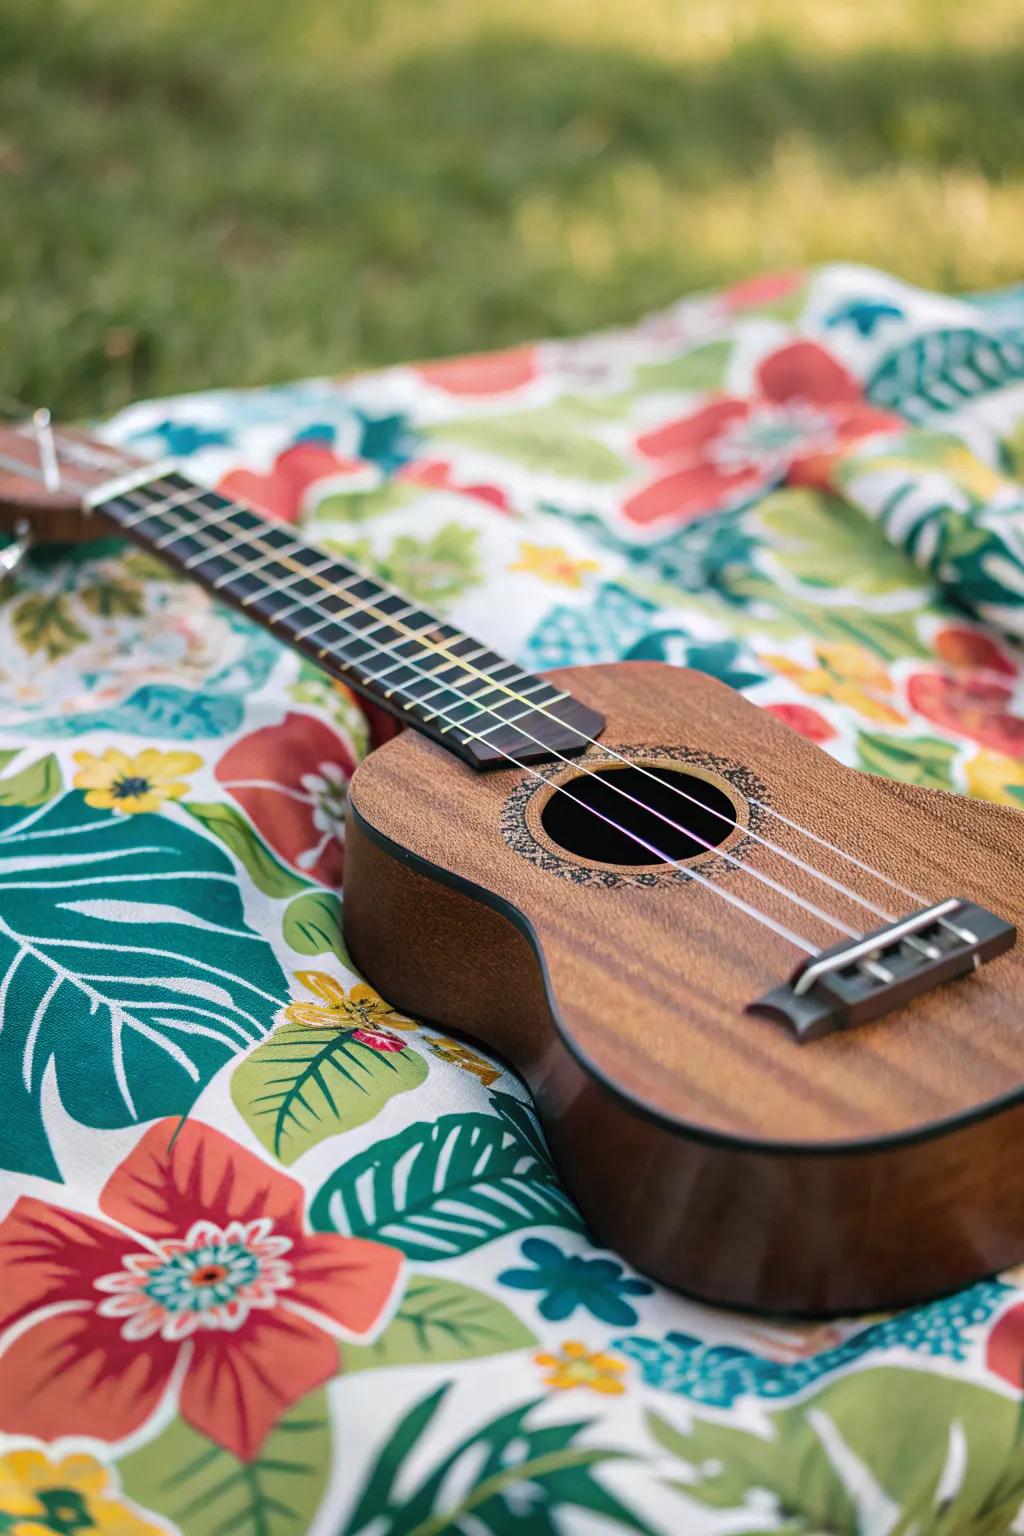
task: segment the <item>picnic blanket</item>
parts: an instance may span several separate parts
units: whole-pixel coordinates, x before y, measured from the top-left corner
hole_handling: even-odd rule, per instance
[[[116,543],[40,551],[0,603],[0,1524],[2,1536],[301,1536],[593,1536],[593,1532],[986,1535],[1011,1529],[1024,1499],[1024,1275],[1006,1274],[897,1314],[797,1326],[701,1307],[649,1282],[590,1239],[553,1169],[523,1086],[499,1060],[392,1010],[352,969],[338,926],[346,782],[374,727],[351,694],[149,557]],[[133,406],[105,428],[110,441],[185,461],[191,474],[295,522],[530,667],[651,657],[713,673],[847,764],[1024,807],[1024,495],[1024,292],[944,298],[861,268],[771,276],[692,298],[612,334],[255,391],[219,391]]]

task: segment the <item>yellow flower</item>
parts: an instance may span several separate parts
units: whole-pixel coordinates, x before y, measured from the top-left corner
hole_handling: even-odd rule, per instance
[[[815,653],[819,663],[838,679],[853,680],[888,691],[892,686],[887,672],[878,659],[862,647],[850,642],[839,642],[830,644],[821,644],[815,647]]]
[[[500,1070],[495,1067],[484,1058],[461,1042],[446,1038],[428,1041],[429,1049],[433,1055],[477,1077],[487,1087],[501,1076]]]
[[[762,654],[761,659],[792,681],[806,694],[827,698],[850,708],[865,718],[886,724],[904,724],[905,717],[878,694],[892,694],[892,682],[884,667],[867,651],[851,642],[816,646],[815,651],[817,666],[807,666],[782,655]]]
[[[88,1531],[91,1536],[161,1536],[162,1527],[143,1518],[120,1499],[109,1469],[87,1454],[74,1454],[55,1461],[39,1450],[17,1450],[0,1457],[0,1529],[8,1536],[53,1536],[54,1532],[76,1533]]]
[[[195,753],[182,751],[161,752],[151,747],[133,758],[118,749],[110,748],[101,757],[82,751],[73,754],[79,769],[73,780],[74,787],[87,790],[86,803],[97,809],[118,810],[129,814],[156,811],[166,799],[179,799],[190,787],[181,777],[201,767],[203,759]]]
[[[519,547],[520,559],[509,567],[509,571],[523,571],[551,584],[580,589],[585,574],[598,571],[600,567],[599,562],[589,559],[574,559],[561,547],[537,545],[522,540]]]
[[[626,1363],[612,1356],[600,1353],[590,1353],[580,1341],[572,1340],[563,1344],[558,1355],[543,1353],[535,1356],[535,1363],[551,1372],[544,1378],[546,1386],[565,1391],[580,1385],[606,1395],[621,1395],[625,1390],[625,1382],[621,1379],[627,1368]]]
[[[1024,811],[1024,761],[987,749],[981,749],[966,765],[967,786],[970,794],[992,801],[1011,805]]]
[[[342,983],[326,973],[311,971],[298,971],[295,978],[321,1001],[314,1003],[293,1000],[284,1010],[284,1016],[291,1022],[313,1027],[356,1029],[367,1031],[386,1029],[412,1030],[416,1024],[396,1011],[371,988],[364,984],[357,984],[347,991]]]

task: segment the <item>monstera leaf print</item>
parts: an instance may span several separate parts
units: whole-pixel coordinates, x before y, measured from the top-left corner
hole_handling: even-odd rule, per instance
[[[311,1208],[311,1224],[320,1231],[340,1231],[385,1242],[401,1249],[411,1259],[430,1261],[456,1257],[504,1235],[539,1223],[579,1229],[581,1219],[562,1190],[537,1132],[530,1127],[528,1114],[510,1112],[499,1117],[483,1113],[452,1114],[415,1124],[343,1164],[320,1189]],[[521,1108],[508,1094],[494,1094],[491,1099]]]
[[[171,1114],[183,1115],[221,1064],[264,1037],[285,994],[284,979],[268,943],[245,927],[233,867],[220,844],[164,814],[125,816],[87,806],[81,793],[69,792],[33,811],[0,803],[0,1079],[5,1085],[4,1115],[0,1119],[0,1167],[59,1179],[44,1120],[59,1105],[78,1122],[97,1127],[121,1127]]]
[[[1013,384],[1024,378],[1024,329],[1014,327],[998,333],[965,327],[931,331],[909,341],[886,354],[868,381],[865,394],[873,403],[897,410],[912,421],[927,421],[933,413],[953,411],[973,398]]]

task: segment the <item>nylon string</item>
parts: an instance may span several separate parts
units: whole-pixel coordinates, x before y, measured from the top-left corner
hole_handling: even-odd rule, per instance
[[[454,719],[447,711],[433,710],[432,714],[449,722],[449,728],[459,729],[467,739],[482,741],[516,767],[530,773],[533,778],[550,785],[555,792],[566,794],[573,802],[657,856],[659,860],[681,870],[752,917],[770,927],[786,939],[811,954],[819,953],[816,948],[767,914],[751,906],[740,898],[709,881],[692,868],[670,857],[643,837],[606,816],[595,807],[577,799],[568,789],[523,763],[488,739],[499,727],[513,728],[526,739],[535,743],[562,762],[574,766],[573,760],[554,750],[545,742],[516,723],[522,716],[505,719],[493,710],[479,704],[473,695],[465,694],[453,685],[444,684],[440,691],[452,693],[459,705],[468,703],[478,716],[495,718],[496,724],[483,731],[470,731],[464,722]],[[386,613],[371,602],[357,602],[345,597],[350,612],[362,612],[379,619],[381,624],[404,634],[432,652],[446,656],[456,668],[480,678],[488,685],[487,693],[498,689],[514,701],[526,705],[526,713],[542,714],[565,729],[567,724],[542,705],[532,703],[524,694],[516,691],[452,652],[446,645],[436,642],[425,642],[422,633],[401,622],[396,615]],[[749,867],[701,837],[691,829],[680,826],[654,808],[605,779],[607,787],[663,822],[673,830],[686,836],[762,881],[788,900],[802,907],[826,923],[851,937],[859,937],[858,932],[762,873]],[[310,569],[289,558],[286,552],[251,536],[261,531],[258,523],[256,529],[244,529],[229,516],[215,519],[218,529],[238,530],[229,547],[240,545],[247,549],[265,551],[270,560],[258,562],[281,564],[320,587],[329,595],[338,595],[338,588],[309,574]],[[158,479],[139,487],[137,492],[120,497],[112,496],[111,500],[120,500],[144,515],[132,519],[128,527],[152,517],[164,515],[174,506],[181,504],[184,497],[190,499],[204,493],[201,487],[190,488],[188,492],[147,502],[138,500],[138,494],[158,490],[162,481]],[[823,872],[814,868],[796,855],[745,827],[745,834],[802,868],[813,877],[830,886],[866,908],[884,917],[892,916]],[[640,771],[643,775],[668,788],[731,826],[737,825],[734,819],[708,806],[676,785],[669,784],[623,755],[580,732],[575,732],[585,744],[594,746],[606,755]],[[435,682],[437,674],[424,670],[408,658],[399,656],[393,647],[368,641],[365,634],[356,635],[370,646],[370,652],[357,661],[342,654],[339,659],[368,671],[366,663],[379,657],[396,657],[398,665],[387,670],[396,670],[404,665],[418,676]],[[191,538],[214,556],[226,554],[226,549],[198,536],[207,526],[201,518],[188,525],[174,518],[173,538]],[[758,801],[751,801],[759,808],[777,816],[798,832],[832,849],[894,888],[905,889],[827,842]],[[335,623],[342,627],[346,614],[333,614],[314,601],[308,605],[313,611],[324,615],[324,627],[329,623]],[[411,606],[401,593],[372,578],[365,578],[402,600],[407,610]],[[102,463],[100,454],[83,450],[81,457]],[[251,602],[276,590],[264,585],[264,591],[251,594]],[[11,466],[23,474],[29,466],[12,462]],[[587,777],[599,777],[593,770],[583,769]],[[242,511],[247,509],[229,504],[228,511]],[[333,649],[325,646],[318,654],[323,657]],[[264,622],[275,623],[274,617],[267,617]],[[377,680],[368,676],[369,683]],[[74,444],[76,450],[84,445]]]

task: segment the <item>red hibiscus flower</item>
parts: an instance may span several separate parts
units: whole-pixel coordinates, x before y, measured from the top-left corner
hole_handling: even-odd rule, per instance
[[[837,734],[835,729],[822,714],[810,707],[795,703],[778,703],[764,706],[765,713],[771,714],[793,730],[817,743],[822,743],[831,739]]]
[[[694,413],[673,420],[643,434],[635,444],[643,456],[658,461],[661,474],[623,502],[624,515],[634,523],[678,525],[710,512],[735,505],[778,483],[825,485],[834,457],[850,443],[874,433],[905,428],[905,421],[865,404],[858,382],[833,356],[815,342],[803,341],[785,346],[763,359],[756,372],[756,388],[752,400],[722,395]]]
[[[1012,685],[997,680],[968,676],[950,677],[937,673],[923,672],[912,675],[907,682],[907,698],[913,709],[936,725],[1009,757],[1024,756],[1024,719],[1010,712],[1007,707],[1013,695]]]
[[[279,725],[260,728],[235,743],[216,764],[216,778],[248,815],[265,841],[284,861],[303,874],[327,886],[340,885],[343,868],[345,792],[355,764],[343,740],[324,723],[309,715],[289,713]]]
[[[989,1333],[986,1341],[985,1360],[987,1368],[1019,1391],[1024,1385],[1024,1305],[1018,1303],[1009,1307],[997,1320]]]
[[[532,381],[540,372],[537,348],[532,345],[447,359],[417,365],[415,372],[429,385],[458,396],[492,395],[513,391]]]
[[[963,626],[949,626],[940,631],[934,639],[934,649],[939,658],[953,668],[985,670],[1009,676],[1016,676],[1017,668],[994,640],[980,631]]]
[[[508,511],[508,499],[505,493],[499,486],[487,483],[458,483],[454,477],[451,464],[443,460],[414,460],[401,467],[394,477],[397,481],[403,481],[427,487],[456,492],[485,502],[503,511]]]
[[[740,282],[724,290],[719,297],[722,304],[731,314],[753,308],[760,308],[774,303],[796,291],[806,281],[806,274],[799,270],[762,274]]]
[[[338,1373],[338,1337],[366,1337],[380,1322],[396,1284],[401,1258],[397,1250],[372,1242],[304,1231],[302,1187],[211,1127],[168,1119],[151,1127],[102,1188],[99,1207],[116,1225],[23,1196],[0,1225],[0,1330],[19,1324],[0,1360],[0,1428],[49,1440],[72,1434],[118,1442],[138,1429],[171,1390],[177,1394],[179,1413],[191,1426],[245,1461],[253,1457],[276,1422],[294,1402]]]
[[[326,479],[348,478],[354,474],[364,476],[368,467],[364,461],[339,455],[321,442],[302,441],[292,445],[276,457],[273,467],[266,475],[243,469],[229,472],[218,484],[217,489],[224,496],[240,499],[260,511],[289,523],[297,522],[305,507],[306,493],[311,486]]]

